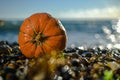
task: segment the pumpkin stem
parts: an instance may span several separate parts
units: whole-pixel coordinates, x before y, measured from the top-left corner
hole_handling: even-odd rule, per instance
[[[44,42],[44,40],[48,37],[46,37],[40,32],[39,32],[33,37],[33,41],[38,45]]]
[[[40,31],[36,36],[35,39],[36,42],[39,42],[42,36]]]

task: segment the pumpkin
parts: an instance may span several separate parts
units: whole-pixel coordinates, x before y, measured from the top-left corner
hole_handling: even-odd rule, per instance
[[[20,28],[20,31],[18,35],[18,41],[21,51],[26,57],[30,58],[34,57],[38,57],[41,53],[43,54],[47,54],[51,52],[52,51],[62,51],[66,46],[66,44],[67,38],[65,29],[61,22],[57,19],[51,16],[50,14],[46,13],[36,13],[34,14],[29,17],[25,19]]]

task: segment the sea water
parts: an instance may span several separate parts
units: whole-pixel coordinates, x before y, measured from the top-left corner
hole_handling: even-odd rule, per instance
[[[108,31],[111,31],[111,35],[115,32],[115,28],[114,30],[113,26],[117,25],[118,20],[116,19],[109,19],[103,20],[99,19],[99,20],[94,19],[90,20],[91,19],[87,20],[61,20],[62,23],[66,30],[68,38],[67,45],[68,46],[74,45],[79,46],[84,45],[88,46],[103,45],[110,43],[111,43],[111,41],[108,37],[109,33],[105,33]],[[12,42],[18,42],[18,35],[20,27],[23,21],[24,20],[5,20],[0,23],[0,41],[2,40]]]

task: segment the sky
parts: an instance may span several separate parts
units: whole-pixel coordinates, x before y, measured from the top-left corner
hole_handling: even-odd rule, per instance
[[[80,19],[85,18],[119,18],[120,16],[120,0],[0,0],[0,19],[22,19],[26,18],[35,13],[47,12],[48,13],[57,18],[69,18],[67,19],[76,18]]]

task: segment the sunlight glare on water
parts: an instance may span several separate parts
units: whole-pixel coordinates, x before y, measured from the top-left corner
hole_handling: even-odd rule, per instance
[[[120,19],[119,19],[116,26],[115,27],[116,30],[119,34],[120,32]]]
[[[103,26],[102,28],[104,32],[105,33],[109,35],[110,33],[111,35],[111,31],[107,26]]]
[[[110,41],[107,45],[108,48],[116,48],[120,49],[120,19],[119,19],[116,24],[115,26],[114,23],[112,27],[113,29],[114,30],[110,30],[108,27],[104,26],[103,25],[103,30],[105,34],[106,32],[106,38],[110,40]]]

